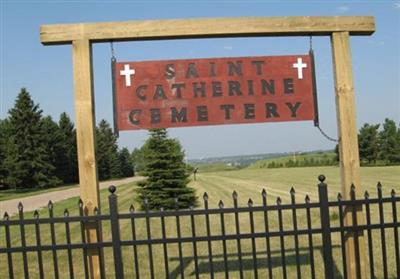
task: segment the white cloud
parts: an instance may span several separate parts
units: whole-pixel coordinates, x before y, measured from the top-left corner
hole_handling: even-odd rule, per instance
[[[346,12],[350,10],[349,6],[341,5],[343,6],[339,6],[338,9],[340,12]]]
[[[231,46],[223,46],[223,48],[229,50],[233,49],[233,47]]]
[[[400,9],[400,2],[398,2],[394,4],[395,8]]]

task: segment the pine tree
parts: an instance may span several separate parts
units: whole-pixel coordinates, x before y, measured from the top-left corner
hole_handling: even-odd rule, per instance
[[[144,207],[144,200],[147,199],[149,208],[154,209],[162,207],[166,209],[171,209],[176,207],[175,199],[178,200],[177,206],[180,208],[187,208],[192,205],[195,205],[197,200],[194,189],[188,187],[189,177],[186,166],[184,162],[184,153],[181,146],[177,140],[168,138],[167,133],[165,129],[155,129],[150,131],[150,137],[145,143],[143,147],[144,157],[146,163],[144,173],[148,178],[140,184],[139,195],[139,199]]]
[[[8,174],[5,163],[9,135],[8,128],[8,121],[9,120],[5,119],[4,120],[0,120],[0,188],[6,188],[7,186],[5,182]]]
[[[375,163],[378,157],[379,147],[379,141],[378,130],[380,125],[372,125],[365,123],[359,132],[358,138],[359,148],[359,152],[361,161],[366,161],[370,164]]]
[[[123,148],[119,153],[118,155],[120,167],[121,175],[123,177],[130,177],[134,176],[133,166],[131,163],[130,158],[130,154],[127,148]]]
[[[397,127],[396,128],[396,123],[392,120],[386,118],[383,126],[383,130],[379,133],[380,143],[380,158],[390,163],[400,162],[400,134]]]
[[[58,181],[55,183],[61,185],[62,181],[57,175],[57,170],[56,168],[58,160],[59,154],[63,152],[62,148],[61,148],[59,128],[57,124],[52,120],[51,116],[47,116],[41,119],[41,126],[43,137],[42,142],[46,151],[47,155],[48,161],[52,166],[49,170],[49,175],[53,177],[57,177]]]
[[[121,177],[121,168],[119,163],[118,152],[117,139],[112,130],[109,123],[103,119],[100,122],[96,130],[96,143],[97,141],[96,150],[96,155],[98,166],[98,171],[100,180],[103,180],[115,177]]]
[[[60,116],[59,122],[58,123],[60,139],[61,151],[58,155],[56,167],[57,171],[57,176],[62,179],[64,183],[75,183],[79,181],[78,172],[77,149],[76,136],[76,132],[74,126],[69,117],[64,111]]]
[[[9,112],[9,121],[10,133],[9,144],[5,164],[9,172],[6,181],[11,187],[18,188],[49,187],[55,186],[60,181],[53,175],[54,167],[51,163],[44,143],[44,139],[47,135],[43,134],[41,119],[42,110],[34,103],[26,89],[22,88],[16,100],[15,105]]]
[[[131,164],[133,165],[135,174],[136,173],[140,173],[145,169],[145,165],[143,148],[137,149],[139,148],[135,148],[132,152],[130,158],[131,156]]]

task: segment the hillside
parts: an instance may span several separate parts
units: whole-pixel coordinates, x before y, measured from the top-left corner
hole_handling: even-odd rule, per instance
[[[259,160],[248,166],[248,168],[254,169],[255,168],[270,168],[285,167],[312,166],[335,165],[339,164],[335,161],[336,154],[332,151],[314,151],[316,152],[298,153],[294,153],[290,155],[283,156],[276,158],[271,158]]]

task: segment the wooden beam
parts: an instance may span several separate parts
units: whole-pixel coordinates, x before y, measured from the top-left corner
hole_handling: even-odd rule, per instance
[[[303,16],[301,17],[277,17],[259,18],[255,17],[245,18],[188,19],[164,20],[153,20],[97,23],[64,24],[48,25],[41,26],[40,31],[41,42],[46,45],[53,44],[70,44],[75,40],[80,40],[84,39],[94,42],[121,41],[148,40],[178,39],[228,37],[284,36],[302,36],[306,35],[321,36],[321,35],[328,36],[333,32],[348,32],[352,35],[371,35],[375,30],[375,25],[374,18],[370,16],[345,16],[315,17]]]
[[[359,152],[358,145],[356,118],[354,89],[353,84],[349,32],[334,32],[331,38],[335,84],[337,119],[339,142],[339,147],[342,195],[345,201],[351,199],[351,186],[354,185],[356,190],[356,196],[362,197],[362,189],[360,179]],[[352,279],[366,278],[365,251],[364,238],[362,234],[357,235],[358,241],[353,233],[346,234],[346,254],[347,278]],[[346,207],[345,212],[344,221],[345,225],[350,226],[353,224],[352,211],[353,207]],[[363,224],[362,208],[356,208],[358,224]],[[356,253],[359,253],[360,259],[360,269],[357,268],[357,257]],[[359,252],[354,249],[359,245]]]
[[[100,199],[99,192],[97,170],[95,154],[95,132],[94,99],[92,69],[92,54],[91,43],[87,40],[78,40],[73,42],[73,69],[75,100],[76,128],[77,134],[78,161],[79,169],[80,196],[84,204],[86,215],[93,215],[95,207],[99,208]],[[100,254],[98,250],[89,250],[88,254],[90,278],[100,278]],[[86,234],[89,243],[96,243],[101,236],[97,236],[96,224],[86,224]]]

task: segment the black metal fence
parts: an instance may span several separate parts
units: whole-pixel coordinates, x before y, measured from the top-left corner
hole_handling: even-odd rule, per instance
[[[247,207],[238,207],[238,193],[233,192],[233,207],[227,208],[221,200],[218,208],[209,208],[207,193],[203,196],[204,208],[184,210],[136,211],[132,205],[127,213],[119,213],[115,187],[110,186],[109,214],[104,214],[96,210],[94,216],[85,216],[82,201],[79,202],[79,214],[71,217],[67,209],[62,217],[55,217],[52,202],[48,205],[49,217],[42,218],[36,210],[33,219],[25,219],[23,211],[23,204],[19,205],[19,218],[10,218],[6,213],[0,223],[0,254],[8,271],[1,270],[0,278],[8,273],[8,278],[33,277],[76,278],[90,278],[87,254],[92,249],[100,250],[100,261],[101,277],[130,278],[204,278],[295,278],[346,278],[346,238],[351,234],[354,238],[357,276],[361,277],[360,257],[366,257],[368,278],[400,278],[400,257],[398,209],[397,204],[400,200],[393,189],[390,197],[383,197],[381,184],[377,188],[377,198],[371,198],[366,191],[364,199],[356,199],[353,186],[350,200],[343,200],[340,193],[335,201],[329,201],[324,176],[320,176],[318,188],[319,202],[311,202],[307,195],[302,203],[296,202],[294,188],[290,191],[291,202],[285,205],[278,196],[275,204],[267,204],[267,194],[264,189],[261,194],[262,204],[256,206],[250,198]],[[87,223],[94,223],[102,240],[96,243],[88,243],[84,228]],[[363,232],[365,240],[365,255],[360,251],[358,238]],[[344,224],[344,214],[351,214],[352,221],[350,225]],[[363,208],[362,221],[356,211]],[[48,232],[43,236],[43,227],[48,227]],[[333,244],[332,237],[337,243]]]

